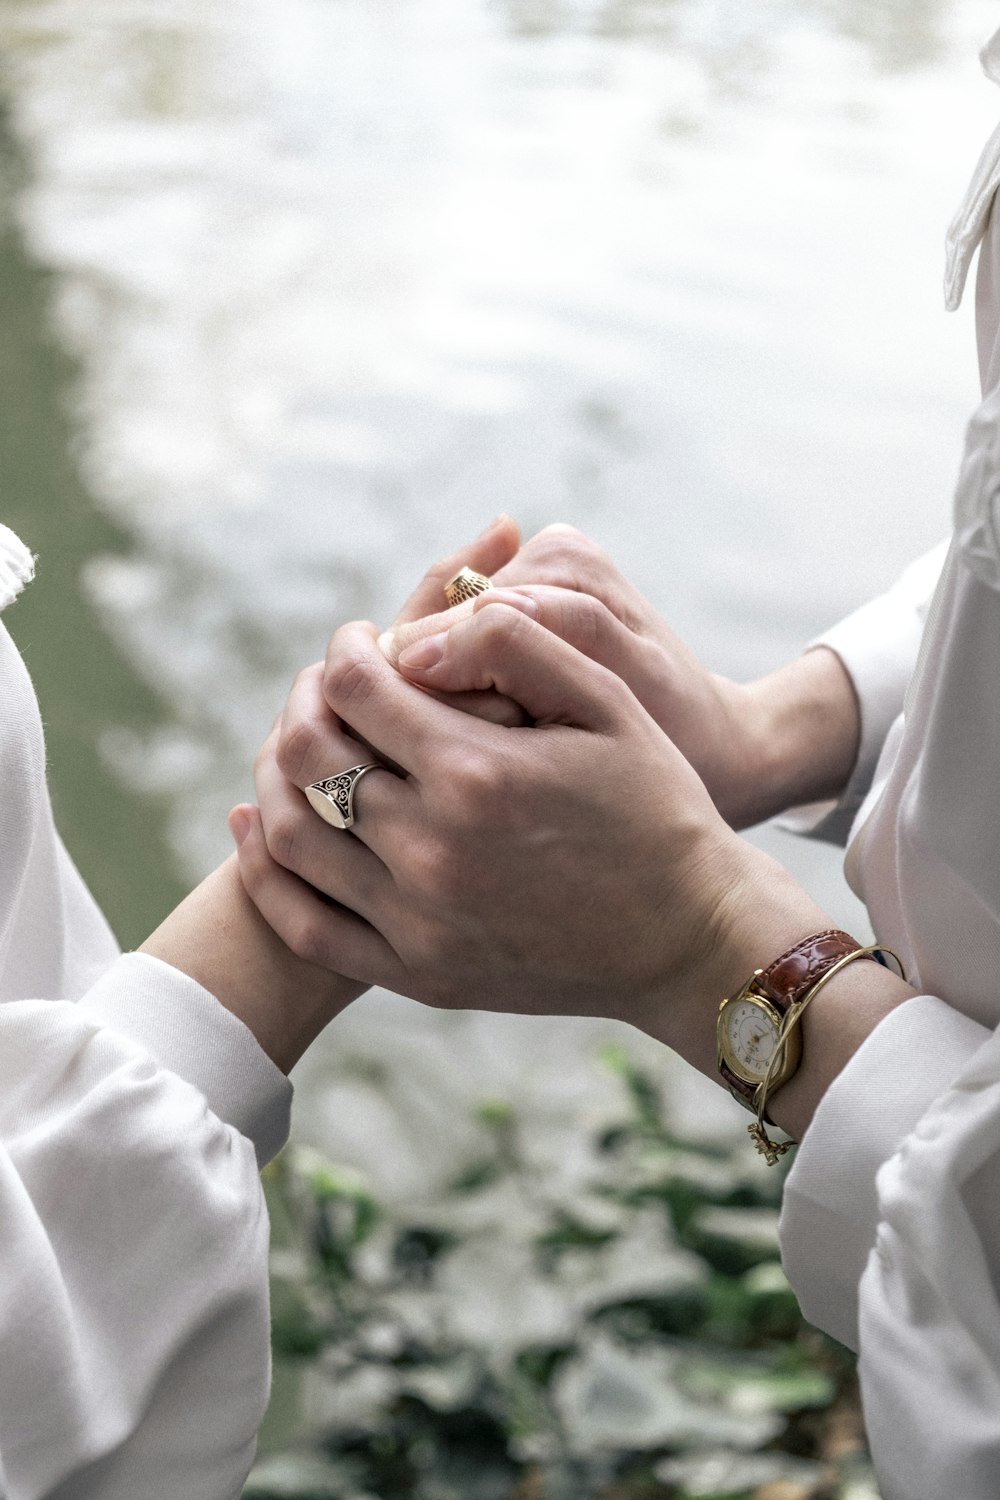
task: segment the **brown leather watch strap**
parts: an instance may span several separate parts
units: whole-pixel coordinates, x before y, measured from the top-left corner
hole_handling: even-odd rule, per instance
[[[782,955],[760,974],[757,983],[782,1013],[810,990],[820,977],[842,958],[864,946],[844,931],[837,929],[829,929],[803,939]]]
[[[782,1015],[807,994],[825,973],[849,954],[857,952],[863,945],[844,931],[837,929],[828,929],[803,939],[777,958],[770,966],[754,976],[753,989],[767,997]],[[756,1085],[736,1076],[720,1054],[719,1061],[720,1074],[732,1093],[749,1108],[753,1109],[756,1096]],[[765,1114],[766,1123],[774,1124]]]

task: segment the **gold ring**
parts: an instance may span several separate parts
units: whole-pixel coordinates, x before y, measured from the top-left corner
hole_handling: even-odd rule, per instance
[[[311,806],[324,821],[338,829],[349,830],[355,822],[353,807],[355,791],[358,781],[368,772],[375,769],[388,769],[380,763],[365,763],[311,784],[303,790]]]
[[[463,566],[443,587],[449,607],[454,607],[461,603],[474,598],[493,587],[490,578]]]

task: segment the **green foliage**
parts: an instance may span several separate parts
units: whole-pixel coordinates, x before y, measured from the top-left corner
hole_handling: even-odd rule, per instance
[[[261,1461],[249,1480],[244,1500],[707,1500],[751,1500],[779,1494],[792,1500],[879,1500],[862,1445],[852,1362],[848,1353],[805,1326],[778,1260],[777,1223],[781,1178],[745,1151],[680,1139],[667,1126],[656,1082],[617,1048],[602,1059],[622,1083],[622,1118],[588,1143],[587,1169],[564,1181],[540,1170],[521,1147],[517,1114],[502,1100],[480,1105],[481,1149],[440,1200],[408,1213],[381,1205],[363,1179],[302,1149],[290,1149],[268,1172],[268,1190],[281,1248],[272,1267],[275,1354],[300,1363],[308,1437],[290,1451]]]

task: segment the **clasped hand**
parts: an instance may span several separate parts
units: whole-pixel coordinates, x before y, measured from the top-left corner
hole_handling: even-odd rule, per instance
[[[660,724],[674,718],[678,736],[711,781],[737,789],[748,752],[736,729],[741,690],[705,672],[591,544],[560,527],[543,534],[512,558],[517,533],[504,522],[459,558],[494,574],[497,584],[533,585],[483,596],[472,605],[417,626],[439,603],[441,582],[454,557],[432,571],[381,648],[375,626],[353,623],[333,635],[325,662],[300,674],[284,713],[257,760],[258,808],[240,847],[240,874],[257,907],[295,954],[350,978],[439,1006],[614,1017],[638,1025],[703,1065],[711,1047],[711,1004],[765,945],[795,941],[823,917],[779,866],[737,836],[723,818],[703,779]],[[365,778],[351,834],[330,828],[310,809],[300,790],[311,782],[375,757],[392,770]]]

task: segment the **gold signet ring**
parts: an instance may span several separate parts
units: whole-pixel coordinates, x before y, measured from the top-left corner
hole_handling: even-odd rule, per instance
[[[309,803],[322,819],[337,829],[348,830],[354,825],[354,796],[358,781],[368,772],[375,769],[387,769],[379,763],[366,763],[349,769],[332,777],[326,778],[309,785],[304,790]]]
[[[443,587],[449,607],[453,607],[461,603],[474,598],[493,587],[490,578],[463,566]]]

